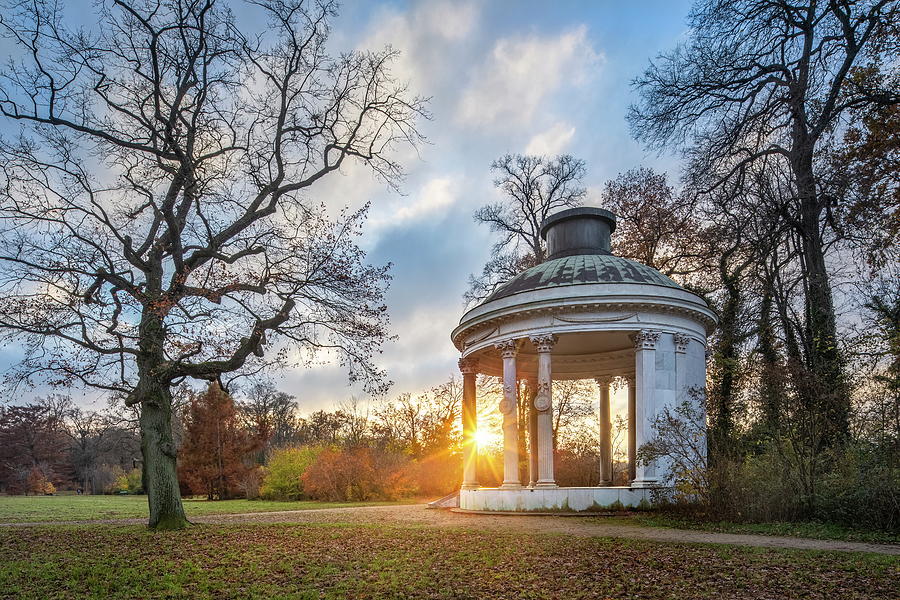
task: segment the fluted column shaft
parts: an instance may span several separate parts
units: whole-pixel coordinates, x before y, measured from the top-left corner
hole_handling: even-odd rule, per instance
[[[463,439],[463,489],[474,489],[480,487],[477,478],[478,448],[477,443],[477,405],[476,390],[477,360],[464,358],[459,361],[459,367],[463,377],[462,421]]]
[[[612,431],[610,409],[610,384],[612,380],[610,377],[600,377],[595,380],[600,389],[600,437],[601,485],[611,485],[613,477],[612,470]]]
[[[628,382],[628,414],[627,418],[628,426],[628,481],[631,482],[636,478],[636,452],[637,448],[636,441],[636,385],[634,377],[629,377]]]
[[[635,368],[636,390],[635,415],[635,442],[638,449],[652,438],[652,422],[656,413],[655,399],[656,381],[656,345],[659,339],[661,332],[654,330],[642,330],[630,336],[635,345]],[[636,465],[635,479],[632,483],[632,487],[651,487],[657,484],[656,468],[654,464],[641,464]]]
[[[690,336],[678,333],[672,335],[675,348],[676,393],[676,404],[687,399],[686,395],[689,391],[686,381],[687,361],[687,350],[690,343]]]
[[[534,408],[534,401],[537,390],[537,385],[536,380],[528,380],[527,414],[528,432],[529,454],[528,459],[529,467],[528,471],[529,475],[529,486],[534,487],[538,478],[538,471],[537,412]]]
[[[557,340],[557,336],[549,334],[530,337],[538,353],[538,382],[537,393],[534,400],[534,407],[537,412],[538,462],[538,479],[534,487],[557,487],[554,471],[553,438],[552,376],[552,360],[551,351]]]
[[[502,488],[517,488],[521,487],[519,472],[518,437],[517,396],[516,356],[518,349],[518,342],[514,339],[496,344],[503,361],[503,399],[500,404],[500,410],[503,416],[504,476]]]

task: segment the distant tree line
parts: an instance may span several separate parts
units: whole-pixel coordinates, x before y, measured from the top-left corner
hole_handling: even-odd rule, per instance
[[[104,411],[91,411],[76,406],[70,398],[62,395],[52,395],[28,404],[0,406],[0,491],[11,494],[40,494],[53,493],[59,487],[91,494],[129,490],[127,474],[140,464],[140,445],[134,415]],[[140,489],[140,479],[131,480],[131,491]]]
[[[216,383],[199,390],[182,386],[174,393],[173,431],[180,458],[177,471],[182,495],[221,499],[238,498],[350,500],[385,500],[414,495],[436,497],[458,489],[462,468],[460,418],[461,380],[452,376],[443,383],[418,394],[407,393],[366,404],[351,398],[332,410],[318,410],[301,417],[297,399],[267,382],[248,385],[229,394]],[[68,396],[53,394],[30,404],[0,406],[0,492],[11,494],[41,494],[79,490],[86,494],[144,493],[139,429],[132,409],[89,410],[78,406]],[[592,382],[557,382],[554,427],[559,479],[565,485],[597,485],[600,472],[597,417],[593,408],[597,393]],[[498,485],[502,476],[502,453],[496,409],[499,386],[495,378],[479,378],[480,426],[494,442],[482,443],[479,478],[483,485]],[[624,477],[625,439],[621,423],[616,443],[618,472]],[[528,439],[522,441],[522,471],[528,473]],[[523,405],[530,391],[523,385],[520,394]]]

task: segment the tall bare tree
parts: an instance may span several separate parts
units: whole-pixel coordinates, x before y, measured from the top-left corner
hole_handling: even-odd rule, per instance
[[[521,271],[544,261],[544,243],[540,236],[540,225],[546,217],[559,210],[580,205],[586,193],[582,181],[585,174],[585,162],[568,155],[552,157],[507,154],[493,162],[490,169],[497,175],[493,183],[503,194],[503,200],[480,207],[474,214],[475,222],[489,225],[492,231],[500,235],[492,250],[492,257],[484,267],[480,276],[470,276],[470,288],[465,295],[466,303],[476,302],[489,296],[497,286]]]
[[[244,391],[244,399],[238,403],[238,409],[246,427],[250,429],[255,437],[264,441],[258,456],[259,463],[264,462],[266,455],[270,449],[285,446],[297,436],[299,425],[297,414],[298,405],[295,396],[277,390],[270,381],[257,381]]]
[[[898,38],[884,35],[900,18],[900,3],[888,0],[808,0],[796,3],[779,0],[699,0],[689,16],[690,33],[684,43],[649,66],[635,84],[642,101],[628,115],[635,135],[649,146],[688,145],[694,174],[717,173],[715,185],[741,186],[752,165],[769,158],[781,160],[790,174],[793,197],[784,216],[798,237],[803,275],[806,367],[813,375],[818,389],[834,389],[833,398],[820,406],[834,425],[834,438],[847,434],[849,401],[838,340],[825,237],[832,200],[822,188],[816,157],[849,111],[873,104],[896,104],[900,99],[895,91],[876,85],[859,85],[851,78],[854,69],[867,61],[878,62],[897,55]]]
[[[425,114],[424,102],[392,79],[389,68],[395,51],[353,52],[332,57],[325,48],[336,4],[328,0],[263,0],[247,3],[267,18],[266,32],[251,36],[242,32],[230,9],[215,0],[115,0],[100,6],[94,30],[70,30],[58,2],[6,2],[0,14],[0,31],[18,50],[0,75],[0,116],[22,125],[17,135],[0,139],[0,295],[0,332],[24,344],[25,356],[16,375],[21,378],[45,377],[52,383],[79,382],[126,396],[126,404],[139,407],[151,528],[178,528],[186,523],[178,489],[175,446],[171,427],[172,387],[187,378],[211,380],[285,361],[292,346],[306,359],[326,348],[372,391],[383,389],[384,379],[372,360],[388,330],[383,296],[388,270],[369,265],[353,240],[365,217],[365,209],[332,214],[310,196],[313,184],[356,160],[395,187],[403,174],[392,150],[420,141],[414,121]]]

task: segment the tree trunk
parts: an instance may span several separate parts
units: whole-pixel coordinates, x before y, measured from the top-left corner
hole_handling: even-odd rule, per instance
[[[794,174],[797,182],[800,205],[800,219],[799,223],[806,290],[805,314],[806,320],[807,365],[813,377],[809,401],[825,418],[830,427],[823,440],[826,446],[837,443],[848,435],[850,406],[842,360],[837,342],[836,320],[829,275],[827,270],[821,228],[822,207],[817,196],[812,156],[811,152],[806,153],[793,163]]]
[[[766,430],[765,435],[770,437],[777,436],[780,430],[782,411],[781,396],[784,385],[778,365],[778,354],[776,347],[774,325],[772,317],[773,309],[773,301],[772,284],[768,276],[764,283],[764,288],[761,302],[758,329],[758,348],[762,364],[760,386],[760,395]]]
[[[710,406],[714,417],[711,434],[709,438],[709,458],[711,465],[730,454],[732,437],[734,426],[734,397],[737,384],[739,356],[738,340],[739,336],[739,313],[742,300],[739,282],[740,270],[732,272],[727,264],[730,252],[720,259],[719,270],[725,289],[725,297],[720,316],[719,335],[714,354],[714,369],[711,383]]]
[[[143,459],[143,475],[150,511],[149,527],[156,529],[180,529],[189,524],[186,518],[181,499],[176,467],[176,449],[171,426],[172,406],[171,393],[167,385],[151,381],[146,376],[139,381],[138,389],[141,411],[140,416],[141,444]]]

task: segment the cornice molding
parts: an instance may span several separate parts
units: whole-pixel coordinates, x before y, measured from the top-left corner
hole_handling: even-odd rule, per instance
[[[710,316],[711,312],[707,312],[684,305],[661,302],[604,302],[595,300],[582,302],[575,301],[549,306],[539,306],[517,310],[514,306],[499,310],[497,314],[486,318],[476,317],[469,322],[458,326],[452,335],[452,340],[457,349],[462,351],[487,339],[505,323],[513,322],[539,315],[552,315],[555,321],[572,325],[584,325],[625,322],[631,319],[639,320],[641,315],[654,313],[686,316],[700,323],[708,330],[715,326],[716,320]],[[608,317],[584,315],[576,316],[572,313],[584,313],[592,310],[601,310],[605,312],[628,312],[628,314]],[[467,341],[473,332],[480,332],[479,336]]]

